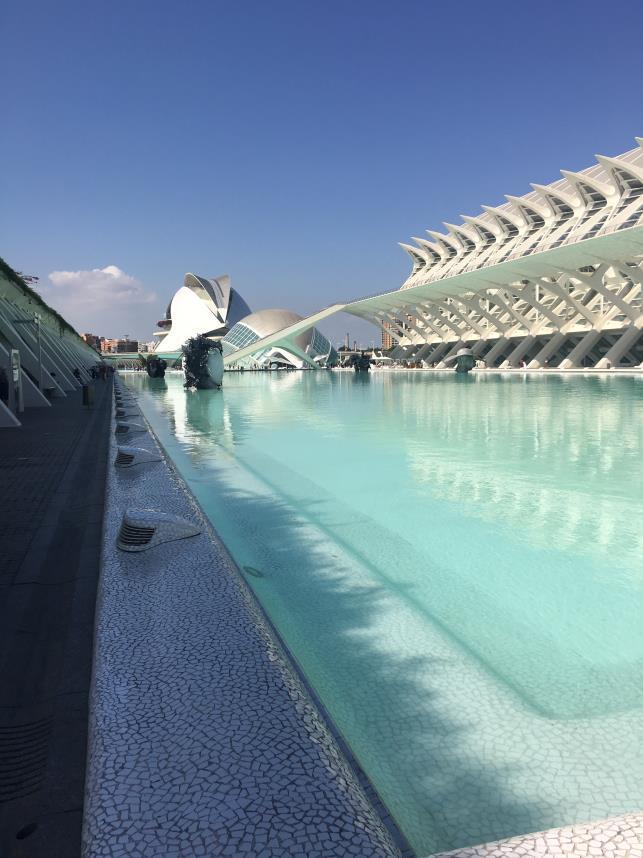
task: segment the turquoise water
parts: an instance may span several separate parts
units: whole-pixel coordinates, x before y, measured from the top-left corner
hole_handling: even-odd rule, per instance
[[[347,373],[227,373],[223,391],[184,392],[179,375],[156,381],[130,374],[126,382],[140,393],[143,410],[245,574],[248,581],[386,803],[419,855],[643,807],[643,378],[375,373],[366,378]]]

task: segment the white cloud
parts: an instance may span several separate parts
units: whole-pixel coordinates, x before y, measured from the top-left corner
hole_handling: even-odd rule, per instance
[[[42,297],[78,330],[91,332],[110,337],[121,336],[126,332],[149,340],[159,309],[149,306],[157,301],[157,295],[145,288],[141,281],[114,265],[109,265],[103,268],[71,271],[52,271],[48,276],[49,284],[42,284],[40,291]]]
[[[127,274],[115,265],[109,265],[101,269],[69,271],[53,271],[48,275],[52,285],[47,291],[52,302],[63,301],[66,306],[91,305],[92,309],[111,308],[115,303],[124,304],[145,304],[154,301],[156,296],[146,290],[138,279]]]

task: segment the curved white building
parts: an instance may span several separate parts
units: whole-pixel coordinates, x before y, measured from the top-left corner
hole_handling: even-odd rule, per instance
[[[156,352],[179,352],[186,340],[199,334],[214,337],[222,337],[242,318],[252,311],[241,297],[231,286],[229,275],[209,279],[188,272],[185,276],[183,286],[174,294],[166,313],[166,318],[158,323],[161,330],[154,333],[158,340]]]
[[[279,364],[299,368],[306,366],[316,367],[335,362],[337,355],[330,342],[314,326],[307,329],[274,346],[260,349],[244,358],[240,363],[253,363],[261,365]],[[303,317],[291,311],[280,309],[267,309],[248,315],[236,324],[222,339],[223,353],[227,363],[236,362],[234,353],[240,349],[245,349],[254,343],[302,321]]]
[[[597,163],[581,172],[562,171],[562,178],[548,185],[533,184],[530,192],[522,196],[507,195],[502,205],[482,207],[481,213],[463,217],[460,224],[445,223],[443,231],[430,230],[403,247],[412,260],[412,271],[400,289],[327,308],[267,339],[261,346],[272,345],[341,310],[375,323],[398,344],[393,356],[440,366],[465,346],[492,368],[526,364],[531,367],[634,367],[643,364],[643,138],[637,138],[637,147],[617,157],[597,156]]]

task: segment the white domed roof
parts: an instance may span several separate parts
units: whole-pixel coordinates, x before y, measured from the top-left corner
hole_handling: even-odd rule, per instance
[[[252,313],[240,320],[241,324],[255,332],[259,338],[268,336],[290,325],[302,320],[302,316],[289,310],[281,309],[267,309]],[[312,329],[310,329],[303,334],[297,337],[297,342],[305,348],[312,336]]]

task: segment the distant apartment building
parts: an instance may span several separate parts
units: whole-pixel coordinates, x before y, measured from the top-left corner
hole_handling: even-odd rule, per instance
[[[111,339],[105,338],[101,340],[101,351],[104,353],[108,353],[112,354],[138,352],[138,341],[122,338]]]
[[[417,330],[418,318],[414,315],[407,313],[400,317],[395,318],[394,323],[383,322],[382,333],[382,349],[389,349],[398,345],[400,341],[400,334],[408,336],[407,332],[412,332]]]
[[[381,341],[383,350],[391,349],[397,345],[399,341],[392,333],[393,329],[392,324],[384,322],[383,324]]]
[[[96,335],[89,333],[84,333],[80,335],[84,342],[86,343],[100,353],[102,349],[102,338]]]

